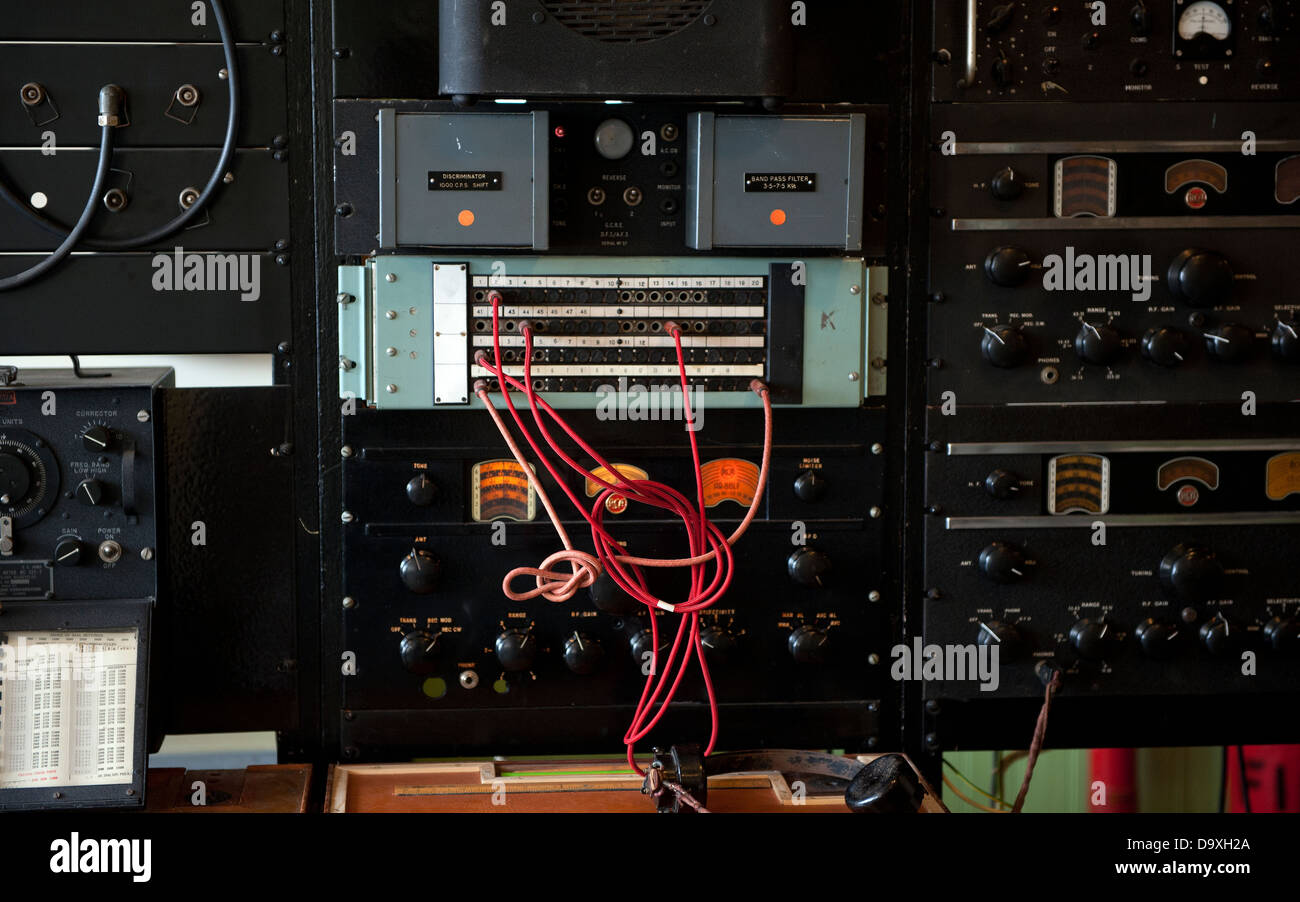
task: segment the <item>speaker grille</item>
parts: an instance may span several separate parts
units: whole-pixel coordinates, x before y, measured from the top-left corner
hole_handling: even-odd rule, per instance
[[[607,43],[644,43],[673,35],[695,22],[711,4],[713,0],[568,0],[543,0],[542,5],[558,22],[583,35]]]

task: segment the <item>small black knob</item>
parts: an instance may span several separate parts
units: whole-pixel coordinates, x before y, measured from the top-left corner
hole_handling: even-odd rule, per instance
[[[1014,545],[1005,542],[995,541],[981,551],[978,560],[979,570],[985,577],[999,584],[1012,584],[1023,580],[1027,574],[1027,566],[1022,551]]]
[[[991,10],[985,25],[986,31],[990,34],[996,34],[1003,30],[1012,21],[1016,4],[1011,2],[995,5]]]
[[[1109,324],[1096,324],[1084,321],[1074,341],[1075,352],[1083,361],[1093,364],[1106,364],[1114,361],[1119,355],[1122,349],[1122,342],[1119,332]]]
[[[790,578],[800,585],[817,588],[824,587],[831,565],[830,558],[824,553],[808,548],[799,548],[790,555],[787,562],[787,568]]]
[[[796,478],[794,482],[794,491],[797,497],[804,501],[809,502],[820,500],[825,495],[826,483],[824,478],[817,470],[804,470]]]
[[[1255,337],[1252,329],[1236,323],[1226,323],[1204,334],[1207,349],[1212,357],[1226,363],[1240,363],[1248,359],[1252,355]]]
[[[1017,199],[1023,194],[1024,188],[1023,180],[1015,169],[1007,167],[997,171],[990,182],[990,190],[994,198],[1001,201],[1011,201]]]
[[[1215,252],[1198,249],[1185,249],[1173,260],[1167,272],[1167,285],[1174,298],[1194,307],[1211,307],[1227,300],[1232,292],[1234,275],[1231,266],[1225,257]]]
[[[994,83],[998,88],[1003,90],[1013,85],[1015,77],[1015,64],[1005,52],[999,50],[997,56],[991,66],[991,77]]]
[[[418,506],[429,506],[434,502],[438,494],[436,484],[424,473],[419,473],[409,480],[405,487],[406,494],[410,502]]]
[[[1117,631],[1114,625],[1103,620],[1094,620],[1084,618],[1074,623],[1069,632],[1069,638],[1077,653],[1083,658],[1089,660],[1103,660],[1111,657],[1118,648]]]
[[[535,661],[537,642],[531,631],[516,629],[510,629],[498,636],[494,644],[496,654],[503,669],[509,672],[530,671]]]
[[[439,641],[442,634],[432,635],[425,631],[414,631],[403,636],[400,645],[400,656],[403,666],[412,673],[423,674],[432,672],[436,667],[439,654]]]
[[[1166,589],[1173,593],[1178,599],[1189,602],[1201,602],[1214,597],[1221,587],[1224,574],[1223,566],[1214,552],[1203,546],[1192,544],[1179,544],[1164,557],[1159,566],[1160,578]]]
[[[982,354],[989,363],[1000,368],[1009,368],[1017,366],[1025,362],[1029,354],[1028,342],[1022,330],[1013,326],[1004,324],[997,324],[991,327],[985,327],[981,344]]]
[[[1144,357],[1163,367],[1175,367],[1185,362],[1188,356],[1188,343],[1184,333],[1173,327],[1166,326],[1146,331],[1142,340],[1142,352]]]
[[[822,664],[826,659],[829,641],[828,633],[820,628],[804,625],[794,630],[788,638],[788,647],[793,659],[802,664]]]
[[[1001,500],[1005,500],[1018,496],[1020,489],[1020,477],[1013,472],[1003,469],[996,469],[989,473],[984,482],[985,489],[991,497]]]
[[[1232,655],[1241,645],[1241,630],[1232,628],[1230,623],[1221,614],[1217,614],[1199,628],[1199,635],[1205,650],[1217,657]]]
[[[59,566],[77,566],[81,561],[84,548],[83,544],[79,539],[71,537],[64,537],[57,541],[54,551],[54,565]]]
[[[1053,4],[1044,9],[1043,14],[1043,20],[1045,24],[1052,25],[1059,24],[1061,12],[1060,6]]]
[[[887,814],[918,813],[925,798],[925,791],[916,774],[901,754],[886,754],[876,758],[866,764],[851,780],[845,792],[845,802],[853,813]]]
[[[1129,20],[1133,34],[1139,36],[1144,36],[1149,34],[1151,30],[1150,16],[1146,6],[1145,2],[1136,2],[1130,10],[1129,15]]]
[[[1025,282],[1030,272],[1032,262],[1027,252],[1021,248],[1010,246],[1003,246],[995,249],[987,256],[984,265],[986,275],[994,284],[1003,287],[1015,287]]]
[[[1149,64],[1144,60],[1140,58],[1135,58],[1130,61],[1129,70],[1133,76],[1141,78],[1146,76],[1149,71]]]
[[[1149,657],[1156,660],[1167,660],[1175,656],[1182,646],[1184,633],[1177,624],[1162,619],[1148,618],[1138,625],[1135,632],[1144,653]]]
[[[1096,31],[1084,33],[1080,41],[1081,45],[1084,50],[1095,50],[1100,43],[1101,39],[1101,33]]]
[[[603,649],[598,641],[583,633],[575,631],[566,641],[563,652],[563,659],[567,667],[576,674],[583,675],[589,674],[595,671],[603,658]]]
[[[1300,651],[1300,621],[1293,617],[1286,617],[1278,616],[1269,621],[1264,628],[1264,634],[1275,651],[1281,652],[1293,655]]]
[[[1266,57],[1257,61],[1256,66],[1257,72],[1260,77],[1264,79],[1268,79],[1274,77],[1276,73],[1276,67],[1274,63],[1271,59]]]
[[[731,630],[718,626],[707,626],[700,630],[700,641],[705,653],[706,658],[710,666],[724,665],[733,657],[738,645],[738,637]]]
[[[113,444],[113,434],[109,429],[101,425],[94,425],[85,430],[82,435],[83,445],[88,452],[97,453],[107,450]]]
[[[430,594],[436,589],[441,572],[440,560],[430,551],[420,548],[413,548],[402,560],[399,567],[401,579],[409,590],[417,594]]]
[[[613,615],[624,616],[635,612],[644,606],[618,586],[608,572],[602,571],[601,575],[593,582],[588,591],[593,604],[598,610]]]
[[[1264,2],[1259,6],[1256,17],[1257,27],[1260,32],[1264,34],[1273,34],[1276,24],[1276,20],[1273,8],[1271,2]]]
[[[995,620],[981,622],[979,632],[976,640],[979,645],[999,647],[999,663],[1004,665],[1013,661],[1019,656],[1023,649],[1023,642],[1020,634],[1014,625]]]
[[[104,499],[104,486],[98,479],[87,479],[80,482],[75,491],[76,498],[84,504],[94,506],[101,504]]]
[[[1274,354],[1279,360],[1290,363],[1300,363],[1300,322],[1293,318],[1287,321],[1279,320],[1275,326],[1271,341],[1271,346]]]

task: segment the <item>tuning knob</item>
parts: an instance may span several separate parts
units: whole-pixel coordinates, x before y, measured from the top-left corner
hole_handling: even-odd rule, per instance
[[[617,585],[607,572],[602,572],[588,589],[593,605],[600,611],[613,615],[624,616],[635,612],[644,606]]]
[[[978,560],[979,570],[985,577],[999,584],[1011,584],[1021,581],[1026,576],[1027,567],[1023,553],[1014,545],[996,540],[981,551]]]
[[[1213,655],[1219,656],[1231,655],[1240,645],[1240,630],[1233,630],[1230,624],[1222,614],[1218,614],[1202,625],[1199,631],[1200,638],[1205,649]]]
[[[787,568],[790,578],[800,585],[816,588],[824,587],[831,565],[830,558],[824,553],[808,548],[799,548],[790,555],[787,562]]]
[[[1224,574],[1222,565],[1214,552],[1204,546],[1179,544],[1162,559],[1159,568],[1160,578],[1165,587],[1181,600],[1192,602],[1204,601],[1214,596],[1221,586]]]
[[[794,494],[803,501],[810,502],[819,500],[825,495],[826,483],[824,478],[817,470],[803,470],[796,478],[794,482]]]
[[[59,539],[54,548],[54,565],[59,566],[75,566],[81,562],[84,549],[84,545],[78,538],[66,537]]]
[[[1014,625],[995,620],[981,622],[976,642],[980,645],[987,646],[996,646],[999,650],[999,664],[1009,663],[1019,656],[1023,648],[1021,635]]]
[[[441,572],[440,560],[431,552],[422,548],[413,548],[402,560],[399,567],[401,579],[409,590],[417,594],[429,594],[435,591]]]
[[[1254,332],[1246,326],[1234,323],[1227,323],[1204,335],[1207,349],[1214,358],[1226,363],[1241,363],[1251,356],[1254,340]]]
[[[1002,324],[997,324],[991,327],[985,327],[981,347],[984,358],[991,364],[1000,368],[1011,368],[1022,364],[1028,357],[1028,342],[1022,331],[1014,326]]]
[[[1293,363],[1300,362],[1300,321],[1293,319],[1289,321],[1279,320],[1275,326],[1271,341],[1272,350],[1275,356],[1284,362]]]
[[[1096,324],[1084,321],[1074,341],[1075,352],[1085,362],[1095,364],[1104,364],[1114,361],[1118,356],[1122,348],[1120,333],[1108,324]]]
[[[1188,249],[1181,252],[1172,262],[1167,272],[1167,284],[1173,297],[1195,307],[1210,307],[1226,301],[1231,294],[1233,285],[1233,271],[1227,259],[1215,252],[1197,249]]]
[[[76,498],[84,504],[91,506],[96,506],[102,503],[104,499],[104,486],[98,479],[87,479],[80,482],[75,491]]]
[[[788,638],[788,648],[793,658],[798,662],[804,664],[819,664],[824,663],[828,649],[829,636],[825,630],[817,627],[803,625],[794,630]]]
[[[994,198],[1000,201],[1011,201],[1017,199],[1024,193],[1024,183],[1018,172],[1009,166],[998,171],[990,181],[990,191]]]
[[[738,645],[738,638],[731,630],[718,626],[707,626],[700,630],[700,641],[707,659],[710,666],[724,665],[733,657]]]
[[[1269,621],[1264,628],[1264,634],[1271,644],[1274,650],[1290,654],[1294,654],[1300,651],[1300,621],[1293,617],[1278,616]]]
[[[988,474],[983,484],[986,491],[991,497],[1001,500],[1006,500],[1017,496],[1020,491],[1020,478],[1013,472],[1000,468],[992,471]]]
[[[432,672],[436,667],[439,654],[439,641],[442,634],[432,635],[425,631],[414,631],[403,636],[400,645],[400,655],[403,666],[412,673],[423,674]]]
[[[1179,330],[1173,327],[1166,326],[1146,331],[1142,341],[1142,352],[1144,357],[1163,367],[1175,367],[1186,361],[1188,355],[1187,337]]]
[[[1070,642],[1081,657],[1088,660],[1103,660],[1112,656],[1119,646],[1114,625],[1103,620],[1094,621],[1088,618],[1084,618],[1074,623],[1069,632]]]
[[[85,449],[90,452],[97,453],[105,451],[112,445],[113,439],[112,431],[101,425],[93,425],[82,433],[82,442]]]
[[[1005,52],[999,49],[998,54],[991,66],[990,73],[994,84],[1000,89],[1005,89],[1014,85],[1015,75],[1015,64]]]
[[[409,480],[405,488],[406,495],[411,503],[421,507],[431,505],[437,497],[437,485],[422,471]]]
[[[532,632],[518,629],[510,629],[498,636],[494,644],[496,654],[503,669],[509,672],[519,672],[531,670],[535,661],[537,642]]]
[[[599,642],[586,634],[575,631],[566,641],[563,652],[563,659],[567,667],[576,674],[582,675],[589,674],[595,671],[603,658],[603,650]]]
[[[986,257],[984,265],[985,274],[993,284],[1003,287],[1014,287],[1024,283],[1028,277],[1032,263],[1027,252],[1021,248],[1010,246],[1003,246],[995,249]]]
[[[1147,656],[1157,660],[1166,660],[1174,656],[1181,647],[1183,634],[1178,625],[1162,619],[1148,618],[1138,625],[1135,632],[1143,651]]]

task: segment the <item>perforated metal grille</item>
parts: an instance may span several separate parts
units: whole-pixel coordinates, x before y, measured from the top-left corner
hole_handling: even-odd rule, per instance
[[[563,25],[585,36],[607,43],[636,43],[647,42],[673,35],[696,21],[712,3],[711,0],[611,0],[551,0],[541,3],[543,7]]]

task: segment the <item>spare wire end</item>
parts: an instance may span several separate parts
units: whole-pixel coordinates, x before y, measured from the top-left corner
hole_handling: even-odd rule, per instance
[[[117,85],[110,84],[102,87],[99,96],[99,107],[98,126],[103,127],[120,127],[125,124],[123,116],[125,101],[125,92]]]

